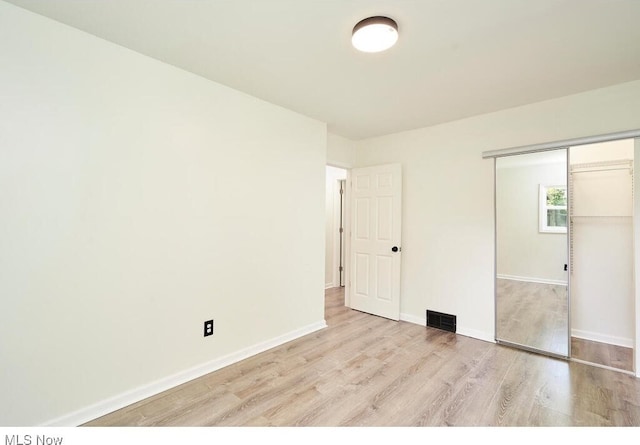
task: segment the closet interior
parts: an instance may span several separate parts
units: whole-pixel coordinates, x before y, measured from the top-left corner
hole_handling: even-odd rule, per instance
[[[570,148],[570,165],[569,174],[571,290],[571,357],[576,360],[633,372],[634,320],[633,195],[634,139],[619,140]]]

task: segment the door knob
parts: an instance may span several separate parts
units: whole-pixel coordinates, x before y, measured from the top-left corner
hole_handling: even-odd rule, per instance
[[[393,251],[391,252],[397,252],[401,250],[398,246],[393,246],[391,250]]]

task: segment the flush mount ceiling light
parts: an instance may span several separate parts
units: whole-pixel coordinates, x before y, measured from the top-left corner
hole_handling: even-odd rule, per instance
[[[377,16],[364,19],[355,25],[352,35],[352,43],[355,48],[364,52],[378,52],[383,51],[393,46],[398,41],[398,27],[396,22],[390,18],[381,16]]]

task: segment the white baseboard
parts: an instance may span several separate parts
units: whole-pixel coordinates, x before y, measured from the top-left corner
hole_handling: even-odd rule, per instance
[[[593,341],[615,345],[630,348],[634,348],[634,340],[631,338],[625,338],[607,335],[599,333],[575,329],[572,329],[571,332],[572,337]]]
[[[461,328],[458,325],[457,329],[456,334],[488,342],[495,343],[495,337],[493,333],[486,333],[486,332],[469,329]],[[426,317],[420,317],[409,314],[403,313],[400,316],[400,320],[419,325],[426,327]]]
[[[495,343],[495,336],[493,332],[489,333],[482,331],[475,330],[471,329],[459,328],[457,330],[457,334],[492,343]]]
[[[180,372],[107,399],[87,407],[49,421],[42,425],[46,427],[63,426],[67,427],[78,426],[97,418],[172,388],[260,353],[327,327],[325,320],[315,323],[227,355],[203,364]]]
[[[515,281],[530,282],[543,284],[560,285],[567,285],[567,281],[563,280],[557,280],[541,278],[533,277],[523,277],[519,276],[503,275],[499,274],[495,276],[499,279],[511,280]]]
[[[413,324],[417,324],[422,326],[426,326],[426,318],[424,317],[420,317],[409,314],[403,313],[400,314],[400,319],[401,321],[405,321]]]

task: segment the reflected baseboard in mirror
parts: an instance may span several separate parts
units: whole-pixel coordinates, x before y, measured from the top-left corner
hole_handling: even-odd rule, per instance
[[[546,284],[497,278],[496,283],[497,315],[496,326],[496,335],[498,340],[521,345],[562,356],[568,356],[568,308],[567,285]]]
[[[567,355],[567,309],[566,286],[502,279],[496,279],[496,295],[498,300],[497,327],[498,339],[511,343],[527,346],[554,354]],[[633,371],[633,349],[620,346],[573,337],[571,337],[571,358],[585,363],[629,372]]]

